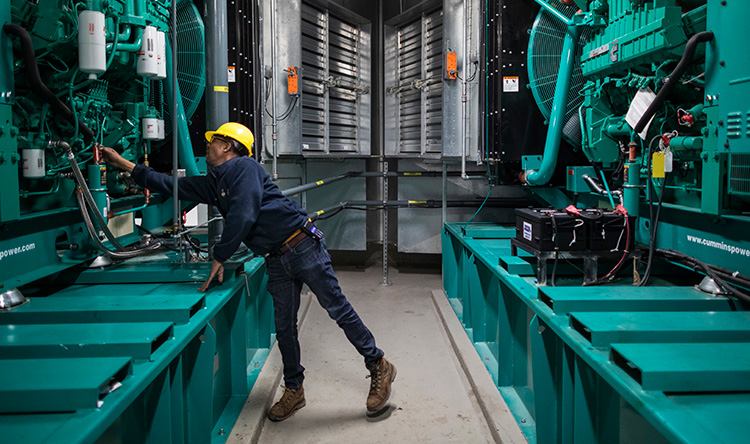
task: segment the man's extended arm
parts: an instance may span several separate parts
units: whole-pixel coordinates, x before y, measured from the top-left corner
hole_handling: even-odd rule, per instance
[[[130,173],[138,185],[153,191],[169,195],[173,193],[173,181],[171,176],[161,173],[157,173],[152,169],[143,165],[137,165],[119,155],[114,149],[106,147],[101,147],[100,150],[105,161],[110,165]],[[206,176],[195,176],[180,179],[178,184],[179,188],[179,199],[187,201],[214,204],[212,203]]]

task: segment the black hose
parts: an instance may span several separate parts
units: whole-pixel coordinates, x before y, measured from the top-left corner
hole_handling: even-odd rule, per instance
[[[671,93],[681,77],[692,63],[697,45],[702,42],[707,42],[713,40],[715,34],[711,31],[704,31],[693,35],[688,41],[685,47],[685,50],[681,59],[677,66],[666,80],[664,84],[635,127],[635,133],[641,133],[647,124]]]
[[[76,161],[71,147],[67,142],[61,141],[56,141],[51,143],[57,147],[62,148],[65,152],[73,172],[73,176],[85,199],[85,203],[87,204],[94,214],[97,222],[104,233],[112,245],[119,251],[124,251],[124,248],[109,229],[107,223],[99,211],[78,165]]]
[[[698,268],[703,269],[707,267],[711,271],[723,281],[739,287],[750,289],[750,279],[746,276],[740,274],[715,265],[707,264],[695,258],[674,250],[664,249],[660,249],[656,251],[669,259],[677,262],[681,262],[696,269]]]
[[[31,39],[28,33],[23,27],[7,23],[3,25],[3,32],[18,37],[20,42],[27,73],[28,79],[35,90],[51,107],[56,113],[78,127],[80,132],[85,136],[93,140],[95,136],[94,132],[81,121],[75,121],[72,111],[58,98],[54,95],[44,83],[41,78],[35,56],[35,53]]]
[[[97,248],[110,257],[114,259],[128,259],[140,256],[147,253],[153,252],[161,248],[161,242],[157,242],[134,250],[116,251],[112,251],[107,248],[99,238],[97,234],[83,199],[80,193],[76,193],[76,199],[82,213],[85,225],[90,236],[96,244]]]
[[[656,211],[655,217],[650,220],[651,226],[650,241],[648,259],[646,270],[639,286],[646,286],[650,280],[653,261],[660,214],[661,211],[667,178],[666,173],[661,186],[661,191]],[[655,191],[651,183],[651,177],[649,177],[649,181],[652,188]],[[652,200],[649,204],[650,208],[653,204]]]

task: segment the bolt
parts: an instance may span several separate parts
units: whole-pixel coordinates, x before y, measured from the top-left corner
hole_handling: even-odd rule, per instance
[[[725,65],[725,61],[720,61],[719,64],[720,66],[724,67]]]
[[[718,125],[721,126],[725,125],[724,124],[723,120],[719,120],[721,121],[718,121]]]
[[[728,149],[730,146],[729,142],[726,142],[724,145],[724,147]]]
[[[721,5],[724,6],[726,6],[727,2],[724,0],[722,2],[721,0]]]

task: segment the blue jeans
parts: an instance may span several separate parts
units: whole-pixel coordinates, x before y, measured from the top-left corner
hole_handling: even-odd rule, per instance
[[[297,389],[302,385],[304,368],[300,363],[300,351],[297,326],[297,314],[300,304],[300,295],[303,284],[307,284],[317,298],[320,304],[344,332],[347,338],[364,358],[365,364],[370,369],[383,355],[383,351],[377,348],[372,334],[363,323],[342,292],[333,271],[330,258],[324,240],[318,241],[308,237],[301,241],[293,248],[281,255],[272,255],[267,258],[268,290],[273,297],[276,335],[284,367],[284,384],[291,389]]]

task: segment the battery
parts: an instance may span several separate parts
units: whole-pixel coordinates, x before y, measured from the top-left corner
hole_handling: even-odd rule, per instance
[[[569,214],[563,210],[547,209],[516,209],[516,240],[539,251],[582,251],[587,249],[587,229],[585,220],[578,216]]]
[[[623,215],[618,213],[596,209],[587,209],[581,211],[582,215],[588,228],[588,249],[594,252],[600,252],[623,251],[630,248],[627,244],[629,238],[631,244],[633,241],[633,230],[635,219],[633,216],[626,216],[630,219],[627,225]],[[628,236],[627,227],[630,226],[630,236]]]

